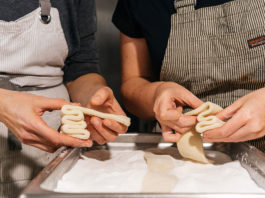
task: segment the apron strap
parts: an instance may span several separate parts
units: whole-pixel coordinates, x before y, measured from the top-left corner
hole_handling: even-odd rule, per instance
[[[46,24],[50,23],[51,19],[50,10],[51,12],[51,4],[50,0],[39,0],[39,3],[41,8],[40,19],[42,23]]]
[[[175,0],[174,4],[176,12],[179,13],[179,12],[184,13],[190,12],[195,10],[195,7],[197,3],[197,0]]]

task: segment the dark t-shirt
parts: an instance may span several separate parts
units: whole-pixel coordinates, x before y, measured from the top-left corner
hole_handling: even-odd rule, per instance
[[[65,62],[65,65],[63,69],[64,73],[64,80],[65,82],[74,80],[79,77],[85,74],[90,73],[99,73],[98,61],[98,57],[96,44],[95,39],[96,25],[95,0],[51,0],[52,7],[54,7],[58,9],[62,26],[67,42],[69,50],[68,56]],[[14,21],[33,11],[34,10],[39,7],[39,0],[0,0],[0,20],[7,21]]]
[[[174,0],[119,0],[115,11],[113,17],[112,21],[121,32],[126,35],[133,38],[145,38],[148,46],[154,70],[158,79],[167,44],[171,28],[171,15],[175,13],[174,4]],[[198,0],[196,8],[197,9],[208,6],[213,6],[221,4],[230,1],[228,0]]]

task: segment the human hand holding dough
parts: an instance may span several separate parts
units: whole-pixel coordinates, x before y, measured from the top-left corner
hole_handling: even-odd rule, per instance
[[[188,131],[184,134],[183,135],[177,143],[177,146],[180,153],[183,157],[197,161],[203,163],[211,163],[211,161],[207,159],[204,152],[203,145],[201,137],[199,133],[202,133],[208,130],[216,128],[221,126],[225,123],[224,122],[218,119],[215,115],[223,109],[220,106],[210,102],[207,102],[202,105],[196,109],[185,114],[185,115],[196,116],[198,121],[197,125],[192,129]]]
[[[86,108],[78,106],[66,105],[64,105],[61,110],[61,114],[62,118],[61,121],[62,125],[61,128],[61,132],[70,136],[82,139],[88,139],[90,136],[90,132],[86,129],[87,125],[85,121],[84,120],[84,114],[99,117],[105,119],[111,119],[116,121],[126,126],[130,126],[130,118],[127,117],[122,115],[119,115],[104,113],[91,109]]]

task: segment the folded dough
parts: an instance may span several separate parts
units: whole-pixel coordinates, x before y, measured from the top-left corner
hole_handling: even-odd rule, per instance
[[[205,163],[211,163],[211,161],[207,159],[204,152],[203,145],[201,137],[199,133],[202,133],[208,130],[216,128],[221,126],[225,123],[224,122],[218,119],[215,115],[223,109],[220,106],[210,102],[207,102],[202,105],[196,109],[185,114],[186,115],[193,116],[197,116],[198,123],[197,124],[194,128],[184,134],[177,143],[177,146],[180,153],[183,157],[194,160],[198,162]]]
[[[177,183],[178,180],[176,176],[172,174],[170,174],[170,171],[174,169],[174,163],[172,159],[169,155],[156,155],[152,153],[148,152],[145,152],[144,158],[146,162],[148,170],[143,180],[141,192],[146,193],[171,193]]]
[[[99,117],[105,119],[111,119],[116,121],[126,126],[130,126],[130,118],[127,117],[122,115],[117,115],[99,112],[95,110],[82,107],[78,106],[68,105],[64,105],[61,110],[61,121],[62,125],[61,128],[61,132],[70,136],[82,139],[88,139],[90,136],[90,132],[86,129],[87,125],[85,121],[84,120],[84,114]]]

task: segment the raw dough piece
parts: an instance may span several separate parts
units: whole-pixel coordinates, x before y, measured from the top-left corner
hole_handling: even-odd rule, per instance
[[[149,193],[170,193],[174,188],[177,182],[177,177],[174,175],[170,174],[170,171],[174,169],[174,165],[173,161],[171,157],[167,155],[157,155],[147,152],[146,152],[144,156],[145,160],[147,164],[148,171],[143,180],[142,188],[142,192]]]
[[[168,172],[173,169],[174,169],[174,165],[173,161],[169,155],[157,155],[147,152],[146,152],[144,156],[145,160],[147,164],[147,166],[150,171],[159,172]]]
[[[66,105],[64,105],[61,110],[61,121],[62,125],[61,128],[61,132],[70,136],[82,139],[88,139],[90,136],[90,132],[86,129],[87,125],[85,121],[84,120],[84,114],[92,116],[96,116],[105,119],[111,119],[116,121],[126,126],[130,126],[130,118],[127,117],[122,115],[117,115],[99,112],[95,110],[82,107],[78,106]]]
[[[154,172],[148,171],[143,180],[141,193],[142,192],[145,193],[171,193],[177,183],[177,179],[176,176],[173,175],[156,172]]]
[[[184,134],[181,138],[177,143],[177,146],[180,153],[183,157],[194,160],[198,162],[205,163],[212,163],[211,161],[207,159],[204,152],[203,145],[201,137],[199,133],[222,126],[225,123],[214,116],[215,115],[223,109],[220,106],[210,102],[206,102],[198,108],[185,114],[186,115],[195,116],[197,115],[198,124],[192,129]]]

